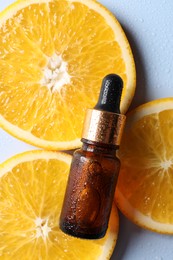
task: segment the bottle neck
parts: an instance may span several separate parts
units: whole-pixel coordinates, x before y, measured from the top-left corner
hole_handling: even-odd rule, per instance
[[[102,153],[111,155],[115,156],[116,152],[117,149],[118,151],[119,146],[111,145],[104,144],[92,141],[82,138],[81,140],[83,144],[82,147],[83,150],[89,152],[97,153],[98,154]]]

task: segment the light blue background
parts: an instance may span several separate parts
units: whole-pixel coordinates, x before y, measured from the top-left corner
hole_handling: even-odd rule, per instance
[[[137,0],[100,0],[100,2],[110,9],[115,14],[122,26],[127,36],[133,51],[137,70],[137,90],[131,108],[148,101],[159,98],[173,96],[173,0],[145,0],[141,1]],[[124,217],[120,214],[120,230],[118,242],[111,260],[173,260],[173,237],[169,236],[156,234],[142,229],[131,223]],[[15,139],[0,129],[0,163],[15,154],[29,149],[33,149],[33,147]],[[0,11],[8,5],[14,1],[12,0],[4,0],[0,4]]]

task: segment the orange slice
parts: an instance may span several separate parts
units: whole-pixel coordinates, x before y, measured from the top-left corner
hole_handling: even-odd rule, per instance
[[[0,126],[14,136],[36,146],[43,147],[49,149],[71,149],[80,146],[81,129],[86,108],[92,108],[96,103],[99,93],[101,82],[105,75],[111,73],[117,73],[124,79],[124,88],[121,106],[122,112],[126,112],[131,102],[135,89],[135,69],[133,57],[129,44],[123,31],[120,25],[114,16],[105,8],[100,4],[92,0],[66,0],[62,1],[44,0],[19,0],[1,13],[0,20]]]
[[[108,259],[111,255],[115,246],[118,232],[118,217],[115,205],[113,206],[108,230],[105,237],[99,240],[85,240],[74,238],[63,233],[59,228],[58,223],[68,175],[69,168],[71,161],[71,156],[66,154],[46,151],[32,151],[17,155],[5,162],[0,167],[0,217],[1,221],[0,230],[0,255],[2,259],[33,259],[31,260],[44,259]]]
[[[173,150],[172,146],[173,134],[173,98],[166,98],[153,101],[138,107],[127,116],[127,122],[120,149],[119,155],[122,165],[116,192],[116,200],[119,207],[124,214],[132,221],[141,226],[157,232],[166,233],[173,233],[173,202],[172,198],[173,194]]]

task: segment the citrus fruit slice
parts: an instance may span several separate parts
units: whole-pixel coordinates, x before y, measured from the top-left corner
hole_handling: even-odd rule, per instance
[[[67,180],[69,168],[71,161],[71,156],[63,153],[59,153],[48,151],[32,151],[17,155],[5,162],[0,167],[0,218],[1,222],[0,229],[0,256],[4,259],[33,259],[31,260],[42,259],[106,259],[110,257],[116,243],[118,228],[118,217],[115,205],[113,206],[108,229],[105,237],[99,240],[84,240],[72,237],[65,234],[59,229],[59,218]]]
[[[2,12],[0,18],[0,126],[7,131],[16,137],[34,145],[52,150],[61,149],[71,149],[80,146],[80,140],[84,116],[86,108],[92,108],[96,103],[98,97],[102,79],[106,74],[113,73],[119,74],[124,79],[124,88],[121,105],[121,110],[124,114],[128,108],[135,91],[135,69],[134,62],[130,47],[125,35],[120,25],[114,16],[100,4],[92,0],[66,0],[62,1],[44,0],[19,0]]]
[[[173,148],[172,144],[173,136],[173,98],[166,98],[153,101],[145,104],[137,108],[128,115],[126,127],[119,152],[119,156],[122,163],[116,193],[116,199],[118,206],[127,217],[135,223],[148,229],[162,233],[173,233],[173,158]]]

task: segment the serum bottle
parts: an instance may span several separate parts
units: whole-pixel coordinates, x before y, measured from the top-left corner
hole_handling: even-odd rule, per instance
[[[97,239],[103,237],[106,232],[113,201],[115,188],[117,181],[120,166],[120,162],[116,155],[116,151],[119,146],[125,120],[125,116],[120,113],[120,103],[123,86],[123,83],[120,77],[114,74],[111,74],[106,76],[103,80],[98,102],[94,108],[95,109],[88,109],[87,111],[81,140],[83,144],[81,149],[75,151],[73,157],[71,166],[65,195],[60,218],[60,227],[62,231],[70,235],[77,237],[89,239]]]

